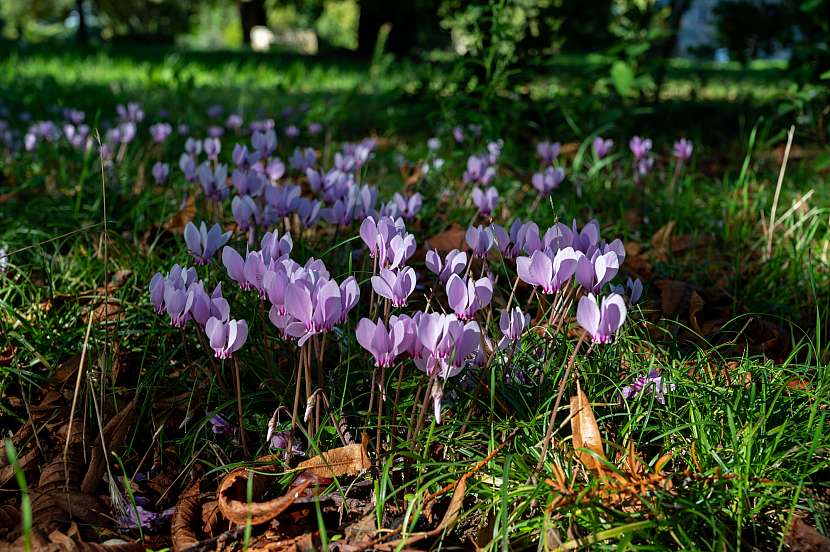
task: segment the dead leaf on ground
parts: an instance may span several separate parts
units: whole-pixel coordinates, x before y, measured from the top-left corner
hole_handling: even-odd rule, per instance
[[[199,539],[196,530],[197,524],[200,520],[201,507],[200,502],[200,480],[196,480],[181,493],[177,501],[171,522],[171,539],[174,552],[180,552],[198,543]]]
[[[276,499],[260,502],[259,501],[273,478],[260,474],[256,474],[246,468],[240,468],[232,471],[222,480],[217,491],[217,499],[219,508],[224,516],[229,520],[239,525],[244,525],[249,522],[253,525],[259,525],[277,517],[289,507],[312,483],[310,479],[289,488],[286,494]],[[253,478],[252,485],[252,499],[250,503],[247,499],[247,490],[249,477]]]
[[[689,306],[692,294],[695,290],[694,286],[686,282],[675,280],[659,280],[655,284],[661,292],[661,307],[665,316],[675,316],[681,313]]]
[[[448,252],[454,249],[464,249],[466,231],[462,226],[457,223],[453,223],[448,229],[427,239],[427,243],[429,247],[443,253]]]
[[[670,221],[655,232],[651,240],[651,251],[652,257],[656,260],[664,262],[668,260],[669,254],[671,251],[671,234],[676,224],[676,221]]]
[[[573,396],[570,401],[571,426],[573,439],[573,445],[581,462],[588,468],[599,472],[603,471],[603,462],[606,458],[603,449],[601,435],[587,396],[580,390],[577,395]],[[583,449],[588,449],[596,454],[592,454]]]
[[[357,475],[369,469],[371,465],[365,443],[359,443],[333,449],[322,454],[302,462],[295,469],[309,472],[317,477],[334,478],[346,475]]]
[[[168,231],[176,235],[182,235],[187,224],[193,220],[196,214],[196,201],[195,194],[189,195],[183,208],[179,210],[164,224],[164,228]]]
[[[819,532],[800,517],[795,517],[785,537],[785,542],[791,550],[798,552],[830,552],[830,540]]]

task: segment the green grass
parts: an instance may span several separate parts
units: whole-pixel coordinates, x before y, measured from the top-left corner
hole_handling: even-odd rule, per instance
[[[0,62],[0,90],[11,117],[26,109],[37,119],[49,117],[53,106],[80,107],[95,121],[112,121],[115,103],[141,99],[148,115],[138,139],[102,185],[99,160],[62,146],[0,155],[0,245],[10,252],[8,269],[0,275],[0,351],[12,346],[14,359],[0,366],[0,430],[14,433],[28,420],[26,403],[38,403],[63,361],[80,354],[90,309],[101,303],[105,279],[123,271],[112,296],[123,315],[93,324],[87,356],[90,379],[82,388],[77,412],[97,436],[91,390],[104,391],[106,411],[137,397],[139,416],[117,453],[123,463],[113,473],[174,474],[177,478],[154,510],[172,506],[196,465],[209,483],[249,459],[228,439],[212,435],[208,421],[215,412],[236,423],[236,398],[220,391],[191,324],[183,336],[152,310],[146,288],[153,273],[190,262],[180,235],[164,230],[190,186],[175,166],[184,141],[176,136],[161,149],[147,147],[146,127],[163,107],[196,130],[206,127],[205,107],[216,102],[251,116],[260,108],[275,116],[286,106],[309,103],[308,120],[321,120],[330,132],[311,143],[330,157],[343,141],[375,133],[386,141],[366,171],[386,199],[403,184],[394,155],[415,161],[428,155],[423,139],[441,130],[447,170],[416,185],[427,201],[418,220],[408,226],[421,244],[454,221],[465,226],[474,214],[466,191],[458,193],[467,156],[480,150],[484,143],[454,145],[446,132],[454,120],[493,118],[506,141],[496,185],[503,196],[497,222],[532,217],[542,229],[557,221],[599,219],[605,237],[639,245],[651,264],[644,298],[615,344],[575,355],[579,385],[592,402],[611,471],[620,469],[630,443],[650,471],[661,456],[671,453],[661,481],[670,481],[622,504],[602,494],[607,484],[587,470],[574,454],[566,400],[556,418],[554,440],[541,474],[533,478],[553,403],[576,339],[560,334],[547,340],[530,333],[507,369],[499,356],[484,374],[470,370],[446,384],[442,425],[429,420],[412,447],[405,438],[423,375],[407,360],[397,417],[386,404],[387,461],[373,470],[377,519],[385,526],[405,519],[414,531],[433,527],[419,516],[425,496],[456,480],[517,430],[507,446],[467,481],[467,497],[456,527],[443,538],[444,546],[469,546],[472,538],[494,550],[552,547],[606,549],[779,549],[792,516],[803,515],[824,535],[830,530],[830,514],[820,492],[830,481],[828,390],[830,276],[830,190],[812,158],[791,159],[780,198],[772,257],[763,257],[779,159],[769,152],[781,143],[783,130],[766,118],[747,157],[747,141],[753,118],[726,148],[687,112],[688,133],[696,138],[695,159],[671,190],[670,138],[654,141],[662,160],[642,191],[633,184],[627,160],[589,174],[591,162],[570,163],[567,183],[533,213],[530,177],[536,166],[529,143],[548,136],[574,142],[601,128],[598,115],[564,121],[559,107],[531,102],[516,112],[538,114],[532,121],[500,113],[467,115],[429,92],[430,70],[412,63],[393,66],[379,76],[362,62],[161,50],[113,49],[90,56],[44,48],[15,52]],[[198,273],[209,282],[221,281],[234,315],[249,319],[252,335],[241,354],[245,420],[256,454],[267,453],[263,436],[276,406],[293,406],[295,345],[279,339],[250,294],[239,293],[216,260]],[[336,341],[331,336],[325,359],[327,396],[337,417],[345,419],[355,437],[364,430],[374,443],[375,417],[367,414],[373,366],[353,337],[354,322],[369,311],[364,303]],[[323,233],[295,241],[295,257],[322,255],[335,278],[355,272],[367,298],[369,274],[350,232]],[[619,398],[623,385],[654,368],[675,386],[664,406],[648,396],[626,402]],[[660,281],[688,282],[704,302],[693,322],[686,296],[676,314],[662,312]],[[657,260],[652,236],[673,221],[675,238],[686,245]],[[651,120],[640,112],[601,130],[623,147],[630,129]],[[328,419],[305,447],[310,454],[339,445],[336,431]],[[328,540],[343,539],[343,529],[317,508],[308,520],[313,530],[324,527]],[[574,493],[548,514],[557,470],[564,474]],[[149,169],[158,158],[171,163],[171,184],[160,188],[151,183]],[[499,302],[509,297],[514,270],[495,263]],[[20,481],[37,482],[38,466],[30,466]],[[645,126],[640,133],[664,137],[668,130]],[[0,500],[20,505],[15,487]],[[516,297],[524,308],[531,294],[523,287]],[[222,157],[228,161],[233,141],[224,139]],[[245,239],[237,232],[231,245],[243,251]],[[387,388],[393,388],[398,369],[387,371]],[[263,348],[263,333],[270,335],[276,351]],[[293,147],[282,142],[278,154],[285,160]],[[567,384],[565,400],[577,390],[574,378]],[[636,270],[630,255],[623,272]],[[746,87],[750,77],[728,85]],[[35,446],[30,437],[16,449]],[[230,378],[229,361],[219,367]],[[291,425],[283,414],[280,429]]]

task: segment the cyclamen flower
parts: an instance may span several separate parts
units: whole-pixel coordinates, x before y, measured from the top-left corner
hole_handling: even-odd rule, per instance
[[[250,229],[256,224],[261,223],[261,213],[259,208],[250,196],[235,196],[232,201],[232,209],[233,217],[238,226],[241,231],[246,231]]]
[[[290,233],[285,233],[281,237],[275,229],[273,232],[266,232],[261,240],[261,250],[264,257],[266,256],[274,262],[287,257],[291,252],[293,248],[293,242]]]
[[[465,139],[465,138],[464,132],[461,126],[457,126],[452,129],[452,133],[453,137],[457,143],[462,143]]]
[[[194,258],[194,262],[198,265],[203,265],[209,262],[218,249],[226,244],[233,232],[222,233],[220,226],[218,224],[214,224],[209,231],[204,221],[198,228],[190,221],[185,228],[184,237],[188,250]]]
[[[446,285],[446,292],[449,306],[461,320],[469,320],[474,318],[476,312],[490,303],[493,293],[493,289],[491,281],[486,277],[474,281],[471,277],[466,282],[456,274],[452,274],[449,278]]]
[[[276,149],[277,139],[275,132],[271,129],[269,129],[264,132],[257,130],[253,132],[251,139],[252,146],[258,153],[260,158],[267,158]]]
[[[334,280],[320,280],[314,287],[306,281],[300,280],[289,285],[286,291],[285,300],[286,313],[290,317],[290,321],[284,326],[284,331],[287,336],[298,339],[298,345],[302,346],[311,336],[330,330],[342,317],[342,301],[340,288]]]
[[[618,294],[614,293],[602,298],[601,304],[597,305],[596,299],[592,292],[580,299],[577,310],[577,321],[592,337],[594,343],[605,344],[610,342],[612,335],[617,332],[624,322],[626,317],[627,311],[623,298]]]
[[[200,327],[204,328],[208,320],[213,317],[223,322],[229,321],[230,309],[228,302],[222,297],[221,284],[218,284],[212,293],[208,295],[202,282],[194,282],[187,291],[193,294],[193,299],[190,313],[193,319]]]
[[[291,138],[295,138],[299,136],[300,135],[300,131],[298,127],[294,125],[289,125],[289,126],[285,128],[284,132],[287,137]]]
[[[552,191],[558,189],[565,177],[565,170],[561,167],[548,167],[542,172],[533,174],[531,182],[534,188],[544,197],[548,196]]]
[[[650,370],[647,376],[642,376],[636,377],[633,383],[625,387],[622,391],[622,395],[623,399],[627,400],[641,394],[645,395],[654,394],[657,401],[665,405],[665,395],[677,388],[674,384],[663,383],[661,374],[655,370]]]
[[[151,126],[149,130],[152,138],[154,142],[159,143],[163,143],[172,132],[172,126],[166,123],[158,123]]]
[[[499,199],[499,195],[498,191],[495,187],[491,187],[484,191],[480,188],[476,186],[472,192],[472,199],[480,214],[484,216],[489,216],[495,208]]]
[[[219,202],[224,201],[228,194],[227,177],[227,166],[220,164],[216,166],[215,170],[211,171],[210,167],[206,161],[197,168],[197,176],[204,192],[205,196],[214,201]]]
[[[537,153],[543,165],[547,166],[553,164],[553,163],[559,155],[561,148],[561,144],[557,142],[552,143],[548,141],[544,141],[537,144]]]
[[[602,159],[609,154],[615,142],[611,139],[604,139],[598,135],[593,141],[592,146],[593,151],[597,159]]]
[[[437,275],[439,282],[443,285],[447,282],[451,275],[460,274],[465,270],[467,263],[467,253],[454,248],[446,255],[446,259],[444,262],[437,250],[430,250],[426,253],[425,262],[427,269]]]
[[[503,335],[498,344],[498,349],[503,349],[512,344],[517,344],[528,325],[530,321],[530,315],[522,312],[518,306],[510,310],[505,309],[501,310],[499,321],[499,326]]]
[[[514,259],[523,252],[531,253],[542,248],[542,243],[540,238],[538,225],[531,221],[523,224],[518,218],[512,222],[509,232],[502,227],[496,224],[491,225],[496,244],[504,258],[509,259]]]
[[[239,114],[233,113],[227,116],[225,123],[226,127],[232,130],[237,130],[242,127],[243,123],[243,118]]]
[[[629,143],[629,147],[636,160],[638,161],[646,157],[652,149],[652,141],[647,138],[642,138],[638,136],[633,136]]]
[[[379,295],[391,301],[393,306],[398,307],[406,306],[408,297],[414,290],[416,282],[416,273],[411,267],[401,268],[396,272],[385,268],[380,271],[379,275],[371,277],[371,281],[373,289]]]
[[[411,221],[422,207],[423,199],[421,193],[416,193],[407,198],[397,191],[393,197],[393,203],[397,206],[399,214],[407,221]]]
[[[218,156],[221,150],[221,141],[217,138],[206,138],[203,142],[203,150],[210,160],[214,161],[218,161]]]
[[[473,155],[468,158],[467,165],[467,169],[463,175],[463,179],[464,183],[477,183],[483,185],[487,185],[495,176],[495,168],[489,164],[489,159]]]
[[[685,138],[682,138],[673,144],[673,156],[681,161],[687,161],[691,158],[693,150],[693,143]]]
[[[583,255],[579,252],[575,251],[571,246],[558,250],[552,259],[550,250],[536,251],[529,257],[518,257],[516,261],[518,278],[531,285],[541,287],[544,294],[550,294],[558,292],[561,288],[573,275],[577,268],[579,260]]]
[[[636,304],[642,296],[643,289],[643,285],[639,278],[632,281],[629,277],[626,284],[626,286],[628,293],[629,304]]]
[[[433,137],[427,140],[427,146],[430,151],[436,151],[441,148],[441,143],[440,139],[436,137]]]
[[[314,136],[315,136],[321,132],[322,132],[323,128],[321,124],[316,122],[313,122],[308,125],[307,130],[309,135]]]
[[[156,162],[152,168],[152,174],[154,179],[156,183],[160,185],[165,183],[169,176],[169,165],[165,163],[160,162]]]
[[[188,155],[194,158],[198,157],[202,150],[202,141],[189,137],[185,143],[185,150]]]
[[[639,176],[645,176],[650,172],[653,167],[654,163],[654,158],[649,156],[640,159],[636,161],[635,168]]]
[[[311,148],[303,148],[305,149],[295,148],[289,161],[292,168],[302,173],[313,168],[316,162],[316,152]]]
[[[246,320],[236,320],[234,319],[224,322],[212,316],[207,322],[205,326],[205,332],[209,340],[210,345],[214,350],[216,358],[226,359],[230,357],[245,344],[248,336],[248,328]]]
[[[197,178],[197,170],[195,162],[193,158],[186,153],[183,153],[180,158],[179,162],[179,166],[183,173],[186,179],[191,182],[195,182]]]
[[[613,251],[609,251],[603,254],[597,249],[591,257],[584,255],[579,258],[576,270],[576,279],[582,287],[591,292],[598,293],[604,284],[609,282],[617,273],[619,269],[619,259],[617,253]]]
[[[475,257],[484,258],[493,246],[495,241],[492,228],[479,226],[475,227],[470,226],[467,230],[465,236],[467,245],[474,251]]]
[[[396,358],[408,350],[412,342],[416,337],[411,327],[411,319],[406,316],[397,317],[393,315],[390,317],[388,329],[381,318],[376,323],[366,318],[361,319],[357,326],[355,333],[358,342],[361,346],[372,354],[378,367],[389,367],[393,365]]]
[[[251,170],[235,169],[232,174],[231,181],[234,187],[240,195],[260,196],[266,183],[261,173]]]
[[[296,205],[296,211],[301,223],[304,228],[309,228],[315,225],[319,219],[322,205],[319,200],[310,200],[307,198],[300,197]]]
[[[222,114],[224,110],[223,106],[218,104],[213,104],[207,108],[206,113],[210,118],[219,118]]]

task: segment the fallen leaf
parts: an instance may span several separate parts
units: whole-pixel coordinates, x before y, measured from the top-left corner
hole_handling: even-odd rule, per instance
[[[131,401],[128,405],[117,412],[104,427],[102,431],[107,450],[114,450],[123,440],[132,426],[135,417],[134,412],[137,401]],[[88,467],[80,488],[83,493],[90,494],[94,493],[101,481],[103,474],[106,469],[106,460],[100,432],[94,443]]]
[[[297,466],[297,470],[307,471],[317,477],[334,478],[345,475],[357,475],[369,469],[371,465],[365,443],[355,444],[336,448],[302,462]]]
[[[702,297],[696,291],[692,291],[689,302],[689,317],[690,325],[695,332],[701,335],[705,335],[698,321],[698,314],[701,313],[705,303]]]
[[[686,282],[675,280],[659,280],[655,284],[661,292],[661,306],[663,313],[667,316],[675,316],[681,313],[689,305],[692,294],[695,290],[693,286]]]
[[[579,390],[577,395],[573,396],[570,401],[571,426],[573,439],[573,445],[581,462],[588,468],[600,472],[604,469],[602,460],[606,460],[599,429],[588,399],[584,392]],[[592,454],[583,449],[588,449],[596,454]]]
[[[164,225],[165,229],[174,234],[179,235],[183,234],[186,225],[193,220],[196,214],[196,203],[195,194],[189,195],[183,208],[177,211],[175,215],[170,218]]]
[[[427,239],[427,243],[432,249],[436,249],[440,252],[448,252],[454,249],[464,249],[466,231],[462,226],[457,223],[453,223],[448,229]]]
[[[667,261],[671,250],[671,234],[676,224],[676,221],[670,221],[658,230],[656,231],[651,240],[651,254],[654,259],[660,261]]]
[[[785,537],[785,544],[792,550],[798,552],[830,552],[830,540],[804,521],[802,517],[795,517]]]
[[[278,498],[263,502],[258,502],[259,498],[263,495],[271,478],[261,474],[255,474],[246,468],[240,468],[232,471],[222,480],[217,491],[217,498],[219,509],[226,518],[237,525],[244,525],[250,522],[253,525],[259,525],[275,518],[292,505],[298,496],[311,484],[311,480],[307,480],[300,484],[290,487],[286,494]],[[252,484],[253,488],[251,503],[247,501],[247,489],[249,476],[253,478]]]
[[[180,552],[198,543],[199,541],[195,529],[197,520],[201,509],[200,504],[200,480],[196,480],[181,493],[177,501],[171,522],[171,535],[172,545],[174,552]]]

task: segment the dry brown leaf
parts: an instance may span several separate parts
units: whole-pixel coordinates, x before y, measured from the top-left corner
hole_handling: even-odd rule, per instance
[[[465,242],[465,235],[466,231],[462,226],[457,223],[453,223],[448,229],[427,239],[427,243],[432,249],[436,249],[440,252],[448,252],[454,249],[463,249]]]
[[[693,286],[686,282],[675,280],[660,280],[655,283],[661,293],[661,306],[663,313],[667,316],[674,316],[680,314],[689,304],[692,294],[694,290]]]
[[[171,533],[172,547],[175,552],[180,552],[198,543],[199,541],[195,528],[200,512],[200,480],[196,480],[181,493],[177,501],[171,522]]]
[[[35,446],[31,450],[23,454],[18,457],[18,463],[21,470],[25,472],[34,462],[39,456],[40,451]],[[6,465],[0,469],[0,487],[2,487],[15,476],[16,471],[15,466]]]
[[[131,401],[128,405],[116,413],[103,429],[103,433],[107,450],[111,450],[120,445],[134,422],[136,401]],[[100,483],[106,467],[106,460],[101,442],[100,432],[94,443],[89,464],[80,489],[83,493],[90,494],[94,493]]]
[[[651,242],[652,248],[651,253],[654,259],[660,261],[667,261],[670,253],[671,253],[671,234],[676,224],[676,221],[670,221],[656,232],[653,236]]]
[[[785,542],[791,550],[798,552],[830,552],[830,540],[804,521],[801,517],[795,517],[785,537]]]
[[[218,500],[213,499],[204,501],[201,506],[201,514],[202,532],[209,537],[217,536],[222,530],[221,525],[227,527],[227,523],[224,519],[219,508]]]
[[[194,194],[190,194],[185,205],[186,206],[180,210],[164,224],[164,228],[174,234],[179,235],[183,234],[185,226],[192,221],[196,213],[196,199]]]
[[[573,445],[580,460],[587,468],[601,472],[604,466],[602,460],[606,460],[603,449],[601,435],[589,401],[584,392],[579,390],[577,395],[573,396],[570,401],[570,410]],[[593,454],[584,449],[591,450]]]
[[[254,525],[259,525],[275,518],[292,505],[298,496],[311,484],[311,480],[307,480],[300,484],[290,487],[285,495],[275,499],[263,502],[258,502],[271,478],[263,475],[258,475],[245,468],[239,468],[229,473],[221,482],[217,491],[217,501],[222,514],[230,521],[239,525],[244,525],[249,522]],[[253,477],[253,494],[252,502],[247,502],[247,483],[249,477]]]
[[[350,445],[330,450],[322,454],[302,462],[297,466],[297,470],[307,471],[311,474],[318,477],[331,478],[347,475],[357,475],[367,470],[372,466],[364,443]]]
[[[702,297],[696,291],[692,291],[689,302],[689,319],[691,328],[700,335],[705,335],[698,320],[698,314],[701,313],[705,303]]]

